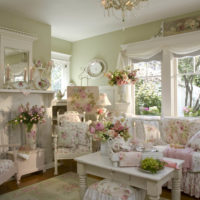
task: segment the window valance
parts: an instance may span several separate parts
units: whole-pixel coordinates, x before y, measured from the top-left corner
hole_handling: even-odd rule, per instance
[[[138,61],[148,60],[153,57],[156,56],[158,60],[162,60],[162,54],[159,53],[163,51],[168,51],[174,55],[176,57],[181,57],[189,54],[193,55],[198,52],[200,52],[200,31],[196,31],[194,32],[186,33],[182,34],[165,37],[155,38],[149,40],[133,43],[122,45],[121,46],[121,52],[119,53],[118,62],[117,64],[118,68],[125,66],[128,64],[128,60],[131,59]],[[160,55],[160,57],[157,56]]]

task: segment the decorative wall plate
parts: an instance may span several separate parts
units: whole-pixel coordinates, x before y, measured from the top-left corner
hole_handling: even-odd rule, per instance
[[[19,81],[11,83],[14,89],[27,89],[29,86],[27,82],[22,81]]]
[[[48,80],[43,79],[35,81],[35,83],[34,84],[36,89],[41,90],[47,90],[50,86],[50,82]]]
[[[99,59],[95,59],[91,61],[86,68],[86,71],[89,77],[94,79],[97,78],[98,78],[104,75],[104,74],[107,70],[107,66],[105,62],[103,60]]]

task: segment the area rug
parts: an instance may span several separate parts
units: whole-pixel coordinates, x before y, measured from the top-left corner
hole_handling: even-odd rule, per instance
[[[17,190],[1,195],[0,196],[0,200],[80,200],[79,193],[79,181],[77,173],[69,172],[62,175],[54,177],[44,181]],[[88,184],[91,184],[99,180],[90,177],[86,180],[88,180]]]
[[[77,173],[69,172],[62,175],[54,177],[44,181],[17,190],[1,195],[0,196],[0,200],[80,200],[79,193],[79,181]],[[88,185],[89,185],[99,180],[94,178],[89,177],[87,180],[88,180]]]

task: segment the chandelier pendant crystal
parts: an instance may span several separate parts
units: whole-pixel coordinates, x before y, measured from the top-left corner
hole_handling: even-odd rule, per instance
[[[103,5],[105,10],[107,10],[109,16],[110,10],[114,9],[119,10],[121,10],[122,14],[122,22],[126,21],[125,20],[125,15],[126,11],[130,11],[134,8],[139,5],[140,2],[149,1],[147,0],[101,0],[102,5]]]

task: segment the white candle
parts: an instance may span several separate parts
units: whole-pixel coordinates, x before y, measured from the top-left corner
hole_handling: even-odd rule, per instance
[[[24,72],[24,83],[26,80],[26,73],[27,69],[25,67]]]
[[[31,67],[30,70],[30,81],[32,81],[33,71],[33,67]]]
[[[9,81],[10,76],[9,78],[10,70],[9,64],[7,64],[6,71],[6,81]]]

